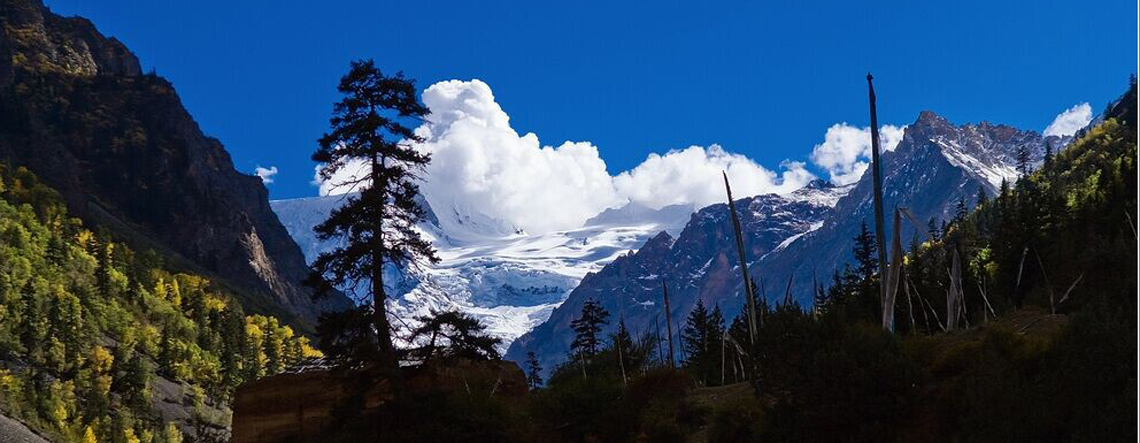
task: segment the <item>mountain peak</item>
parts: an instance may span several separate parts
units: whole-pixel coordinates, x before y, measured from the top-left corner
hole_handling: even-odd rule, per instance
[[[813,189],[824,190],[834,188],[836,185],[826,180],[817,178],[812,180],[806,185],[801,189]]]
[[[930,110],[924,110],[919,113],[918,117],[913,126],[923,127],[924,126],[930,127],[931,126],[949,126],[950,124],[946,118]]]

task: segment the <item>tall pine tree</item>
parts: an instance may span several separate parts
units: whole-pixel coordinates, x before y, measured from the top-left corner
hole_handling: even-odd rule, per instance
[[[422,120],[430,111],[418,100],[414,81],[398,73],[393,76],[385,75],[369,60],[352,62],[350,71],[341,79],[338,90],[344,97],[335,104],[330,124],[332,130],[319,139],[319,148],[311,158],[321,164],[319,174],[323,180],[334,180],[345,173],[353,176],[344,182],[331,184],[360,192],[330,214],[329,218],[314,229],[321,240],[341,239],[343,246],[320,255],[313,264],[314,273],[310,281],[320,295],[328,293],[334,285],[366,280],[370,283],[367,293],[358,298],[371,305],[373,329],[376,334],[377,360],[380,367],[394,371],[399,367],[387,313],[383,271],[385,266],[401,266],[420,261],[438,262],[432,245],[414,229],[426,213],[414,199],[418,192],[417,175],[430,161],[430,155],[416,150],[411,144],[424,140],[401,122]]]
[[[543,384],[543,379],[541,375],[543,369],[539,363],[536,354],[532,351],[528,351],[526,360],[527,372],[527,381],[530,388],[535,389],[540,388]]]
[[[585,373],[585,367],[598,352],[601,346],[600,336],[602,327],[608,323],[609,312],[603,308],[597,300],[590,298],[583,305],[579,319],[572,320],[571,325],[576,334],[571,344],[572,358],[579,361]]]
[[[689,315],[681,335],[682,345],[687,357],[685,363],[685,367],[694,374],[696,378],[706,385],[712,385],[719,381],[719,377],[713,377],[718,374],[724,327],[724,320],[718,306],[711,313],[704,305],[700,299]]]

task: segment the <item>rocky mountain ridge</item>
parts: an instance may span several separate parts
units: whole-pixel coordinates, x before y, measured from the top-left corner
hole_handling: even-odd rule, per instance
[[[103,226],[142,250],[153,249],[178,265],[209,275],[233,289],[250,311],[277,314],[305,330],[313,325],[321,310],[347,306],[347,301],[338,297],[316,305],[300,282],[309,272],[303,256],[268,205],[267,191],[259,178],[236,171],[231,158],[219,141],[205,135],[183,106],[171,83],[153,74],[142,74],[138,60],[119,40],[102,36],[86,18],[56,16],[38,0],[7,0],[0,7],[0,160],[27,167],[66,197],[70,210],[94,225]]]

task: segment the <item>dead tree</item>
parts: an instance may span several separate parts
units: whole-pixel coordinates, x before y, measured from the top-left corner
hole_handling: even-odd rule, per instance
[[[671,314],[670,310],[669,299],[666,282],[662,280],[663,291],[664,309],[666,318],[668,339],[668,355],[670,367],[675,368],[673,333],[671,322]]]
[[[950,280],[950,284],[947,293],[947,318],[946,329],[951,330],[956,329],[962,317],[964,307],[962,306],[964,297],[961,284],[961,267],[960,258],[957,249],[953,249],[951,267],[948,272]]]
[[[870,119],[872,138],[872,166],[875,228],[880,275],[885,272],[887,263],[885,243],[882,186],[882,171],[880,151],[879,131],[877,122],[876,105],[876,98],[873,87],[872,76],[869,72],[866,77],[869,89]],[[880,278],[880,301],[885,304],[887,296],[887,288],[885,280]]]
[[[882,308],[882,325],[885,330],[894,332],[894,308],[897,291],[902,271],[904,254],[902,249],[901,240],[901,211],[897,207],[894,213],[892,239],[892,254],[890,263],[885,275],[884,283],[886,289],[884,293]]]
[[[742,273],[748,313],[748,318],[750,338],[750,343],[754,344],[757,331],[756,320],[756,310],[753,290],[748,269],[741,225],[732,196],[730,186],[726,172],[722,172],[727,193],[728,203],[732,224],[734,229],[740,265]]]

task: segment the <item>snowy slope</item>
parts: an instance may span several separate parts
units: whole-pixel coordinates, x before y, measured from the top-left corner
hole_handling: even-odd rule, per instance
[[[388,303],[394,315],[406,321],[434,310],[458,309],[479,318],[491,333],[504,340],[501,349],[505,351],[513,340],[544,321],[588,273],[596,272],[619,256],[642,245],[653,235],[663,230],[678,232],[693,213],[692,206],[671,206],[657,210],[634,204],[606,211],[591,219],[581,228],[532,236],[509,224],[472,211],[453,208],[443,211],[421,202],[429,211],[429,220],[420,226],[421,232],[431,239],[441,260],[438,264],[400,272],[393,270],[387,273],[386,281],[391,283],[390,292],[398,295]],[[270,204],[311,263],[319,253],[330,250],[335,244],[318,241],[311,228],[323,221],[333,209],[344,203],[344,195],[275,201]]]

